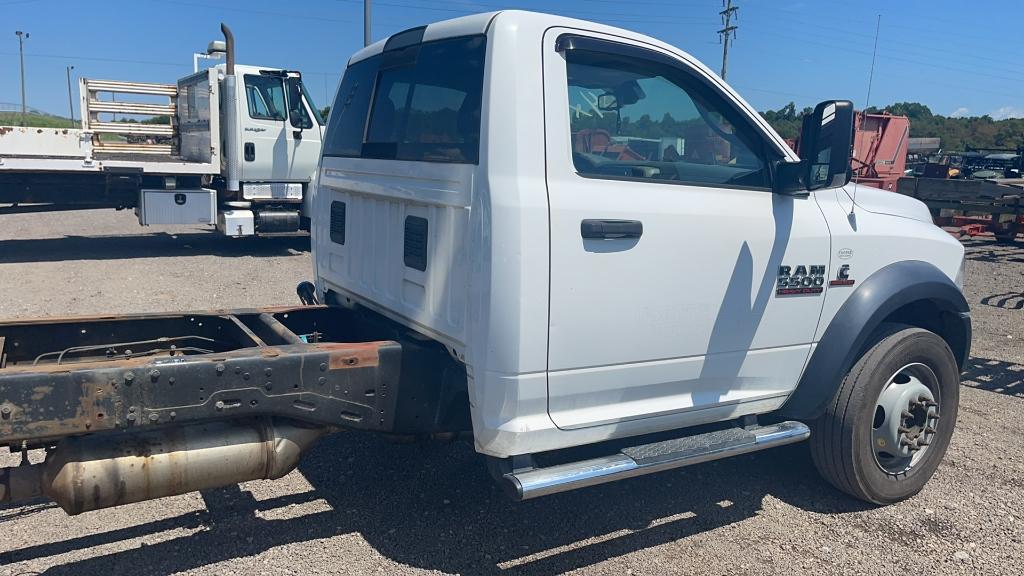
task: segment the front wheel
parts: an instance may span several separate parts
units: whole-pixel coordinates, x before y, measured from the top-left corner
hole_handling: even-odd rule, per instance
[[[957,416],[959,393],[959,370],[952,352],[944,340],[930,331],[906,325],[886,324],[874,336],[875,343],[860,358],[846,376],[825,413],[811,425],[811,448],[813,460],[820,473],[837,488],[862,500],[881,505],[897,502],[916,494],[932,476],[946,452]]]

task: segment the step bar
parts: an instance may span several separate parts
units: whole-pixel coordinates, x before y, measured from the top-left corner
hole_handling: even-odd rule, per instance
[[[541,468],[530,468],[504,474],[503,479],[515,499],[526,500],[557,493],[705,462],[803,441],[811,435],[808,427],[801,422],[788,421],[775,424],[745,428],[733,428],[622,449],[618,454],[582,461]]]

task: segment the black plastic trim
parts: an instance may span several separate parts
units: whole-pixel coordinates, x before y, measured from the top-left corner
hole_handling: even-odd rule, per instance
[[[925,301],[939,309],[941,318],[925,318],[926,323],[944,324],[947,339],[959,365],[963,368],[970,351],[971,327],[969,306],[960,289],[934,265],[921,261],[902,261],[882,268],[863,281],[842,306],[830,323],[817,346],[795,391],[780,410],[782,416],[802,420],[810,420],[819,416],[833,397],[840,382],[866,347],[871,344],[868,339],[883,322],[898,310],[913,303]]]
[[[420,27],[411,28],[394,34],[388,38],[383,48],[383,52],[398,50],[422,43],[424,34],[427,26],[418,26]]]
[[[422,271],[426,271],[427,263],[428,235],[429,226],[427,219],[415,216],[406,216],[404,230],[404,266]]]
[[[635,220],[618,220],[584,219],[581,223],[581,236],[585,239],[636,239],[641,237],[643,233],[643,226],[641,221]]]
[[[332,201],[330,208],[330,237],[332,242],[341,245],[345,245],[346,235],[346,203],[341,201]]]

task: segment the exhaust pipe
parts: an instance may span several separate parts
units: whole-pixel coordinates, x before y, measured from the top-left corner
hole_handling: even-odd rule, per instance
[[[59,442],[43,463],[0,469],[0,502],[12,502],[44,496],[56,502],[70,515],[131,503],[220,487],[256,479],[278,479],[294,469],[303,453],[319,438],[328,432],[328,428],[303,426],[289,421],[263,419],[254,421],[216,422],[172,428],[136,434],[99,435],[67,438]]]
[[[239,141],[239,123],[237,111],[238,102],[237,81],[235,74],[235,50],[233,33],[226,24],[221,23],[221,30],[225,38],[226,50],[226,56],[225,75],[223,85],[223,145],[222,156],[225,173],[226,187],[228,191],[235,192],[240,190],[239,175],[240,170],[239,161],[239,155],[241,151]]]

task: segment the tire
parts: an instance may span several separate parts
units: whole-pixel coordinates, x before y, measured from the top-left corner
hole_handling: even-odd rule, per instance
[[[948,447],[957,415],[959,395],[959,369],[952,351],[943,339],[930,331],[902,324],[884,324],[873,336],[871,345],[848,372],[824,414],[810,425],[812,433],[810,438],[812,458],[820,474],[838,489],[866,502],[883,505],[901,501],[918,493],[936,470]],[[914,416],[885,415],[885,404],[893,395],[893,391],[912,390],[911,396],[921,401],[910,400]],[[899,450],[907,452],[910,456],[894,455],[876,447],[886,445],[889,418],[899,418],[900,441]],[[908,384],[926,386],[933,398],[917,395],[916,388],[896,388]],[[886,426],[880,425],[880,410]],[[914,421],[923,421],[923,425],[913,426]],[[911,443],[904,449],[903,441]]]

